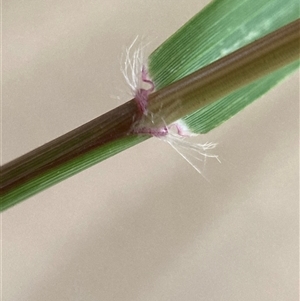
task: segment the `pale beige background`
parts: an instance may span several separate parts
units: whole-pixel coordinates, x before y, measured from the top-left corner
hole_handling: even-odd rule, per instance
[[[201,176],[166,144],[156,139],[151,139],[65,181],[5,212],[2,216],[2,245],[3,301],[98,300],[173,300],[254,300],[258,301],[277,300],[298,301],[298,233],[299,171],[299,75],[295,74],[290,78],[224,125],[199,139],[203,142],[210,141],[219,143],[217,151],[223,163],[209,160],[205,172],[206,180]],[[137,34],[144,37],[150,44],[146,51],[150,52],[205,5],[208,1],[170,1],[112,0],[84,1],[62,0],[10,0],[3,3],[3,163],[8,161],[84,123],[129,99],[128,88],[122,79],[119,62],[123,47],[130,44]]]

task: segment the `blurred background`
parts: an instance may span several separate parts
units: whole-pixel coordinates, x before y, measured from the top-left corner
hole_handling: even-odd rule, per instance
[[[298,300],[299,178],[299,72],[293,75],[235,117],[208,134],[197,138],[199,142],[214,142],[219,144],[215,151],[223,163],[208,159],[203,178],[167,144],[154,138],[121,153],[41,193],[2,213],[2,297],[4,301],[101,300],[174,300],[257,300]],[[85,123],[130,99],[130,91],[120,72],[120,60],[126,46],[130,45],[137,35],[149,42],[146,53],[150,53],[209,2],[196,0],[178,1],[105,0],[99,1],[43,0],[11,1],[2,3],[3,15],[2,161],[3,164]]]

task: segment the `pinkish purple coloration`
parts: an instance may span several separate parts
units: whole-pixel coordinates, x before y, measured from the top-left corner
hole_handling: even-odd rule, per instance
[[[148,98],[149,94],[153,92],[155,88],[154,85],[153,81],[148,77],[148,72],[145,67],[143,65],[141,74],[141,78],[143,82],[150,85],[150,88],[148,89],[141,88],[136,91],[135,98],[134,98],[141,114],[142,115],[148,115],[148,109],[147,111],[148,102]],[[166,136],[169,132],[168,128],[166,125],[165,127],[157,129],[157,128],[135,127],[133,131],[138,134],[148,134],[155,137],[159,137]]]
[[[207,157],[213,157],[218,160],[217,156],[209,153],[208,151],[215,147],[215,144],[209,143],[202,144],[200,143],[194,143],[185,138],[196,136],[188,127],[182,119],[168,125],[162,121],[163,126],[159,127],[151,126],[153,119],[154,113],[149,111],[148,103],[150,94],[155,91],[155,86],[151,78],[149,78],[147,70],[143,64],[144,60],[143,51],[144,47],[142,44],[136,45],[138,37],[132,43],[125,51],[125,61],[121,66],[121,70],[128,85],[129,85],[137,107],[137,116],[134,117],[135,121],[128,134],[145,135],[152,136],[164,141],[171,145],[175,150],[201,174],[202,174],[199,162],[205,164]],[[148,122],[143,124],[143,120],[148,118]],[[162,116],[160,120],[164,121]],[[159,115],[159,111],[155,113]]]
[[[216,158],[219,162],[218,155],[209,154],[207,151],[215,147],[215,144],[209,143],[202,144],[198,143],[193,143],[185,139],[188,137],[195,136],[181,119],[169,125],[165,124],[163,127],[159,128],[144,126],[141,121],[145,115],[151,120],[154,113],[148,110],[149,95],[155,90],[154,82],[148,77],[148,73],[145,67],[143,66],[139,77],[137,77],[139,82],[149,85],[151,86],[147,89],[141,87],[133,89],[135,90],[134,97],[139,113],[136,121],[131,131],[131,133],[143,135],[149,135],[160,139],[168,143],[190,164],[194,167],[196,171],[203,175],[200,167],[199,166],[199,162],[205,164],[207,158],[210,157]]]
[[[148,114],[147,105],[148,107],[148,98],[149,94],[153,92],[155,88],[153,81],[148,77],[148,73],[144,65],[141,73],[141,78],[143,82],[150,85],[150,88],[148,89],[141,88],[136,91],[134,98],[141,114],[147,116]],[[177,134],[183,137],[188,136],[185,132],[184,127],[183,129],[179,122],[171,124],[170,126],[165,126],[161,128],[149,128],[138,126],[134,128],[133,132],[139,134],[148,134],[155,137],[163,137],[169,134],[171,129],[175,127],[175,130]]]
[[[187,130],[183,128],[179,122],[177,122],[172,124],[171,123],[170,127],[175,126],[176,130],[177,130],[177,134],[183,137],[187,137],[192,136],[185,131]]]
[[[143,65],[142,69],[141,76],[143,82],[149,84],[151,88],[147,89],[141,88],[136,91],[135,98],[137,105],[142,115],[147,115],[148,111],[147,113],[148,98],[149,94],[153,92],[154,90],[154,84],[148,77],[148,73],[145,67]]]

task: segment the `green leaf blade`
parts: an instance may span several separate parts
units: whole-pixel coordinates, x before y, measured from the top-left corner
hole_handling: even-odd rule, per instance
[[[254,1],[246,0],[216,0],[205,8],[168,39],[149,56],[149,71],[157,89],[160,89],[228,54],[241,47],[299,18],[299,4],[297,0],[286,0],[283,6],[281,0],[258,0]]]
[[[149,72],[158,90],[192,73],[226,55],[238,49],[299,18],[299,2],[295,0],[288,0],[283,4],[281,0],[258,0],[254,1],[246,0],[215,0],[193,18],[167,40],[149,56]],[[204,108],[199,110],[184,118],[187,125],[191,130],[197,133],[206,133],[219,125],[237,113],[269,90],[289,74],[298,68],[299,63],[294,63],[256,82],[251,84]]]

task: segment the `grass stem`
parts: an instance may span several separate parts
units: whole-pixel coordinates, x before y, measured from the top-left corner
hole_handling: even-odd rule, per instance
[[[18,158],[2,166],[1,165],[0,182],[1,211],[42,190],[60,181],[127,148],[150,137],[148,136],[138,136],[130,132],[139,115],[135,100],[130,101],[74,130]],[[213,102],[235,90],[248,84],[270,73],[299,59],[300,23],[299,19],[258,40],[166,87],[153,93],[149,97],[148,111],[152,113],[151,118],[143,117],[140,122],[143,126],[159,128],[175,121]],[[110,150],[109,145],[120,141],[115,151]],[[103,153],[99,156],[97,151],[103,149]]]

